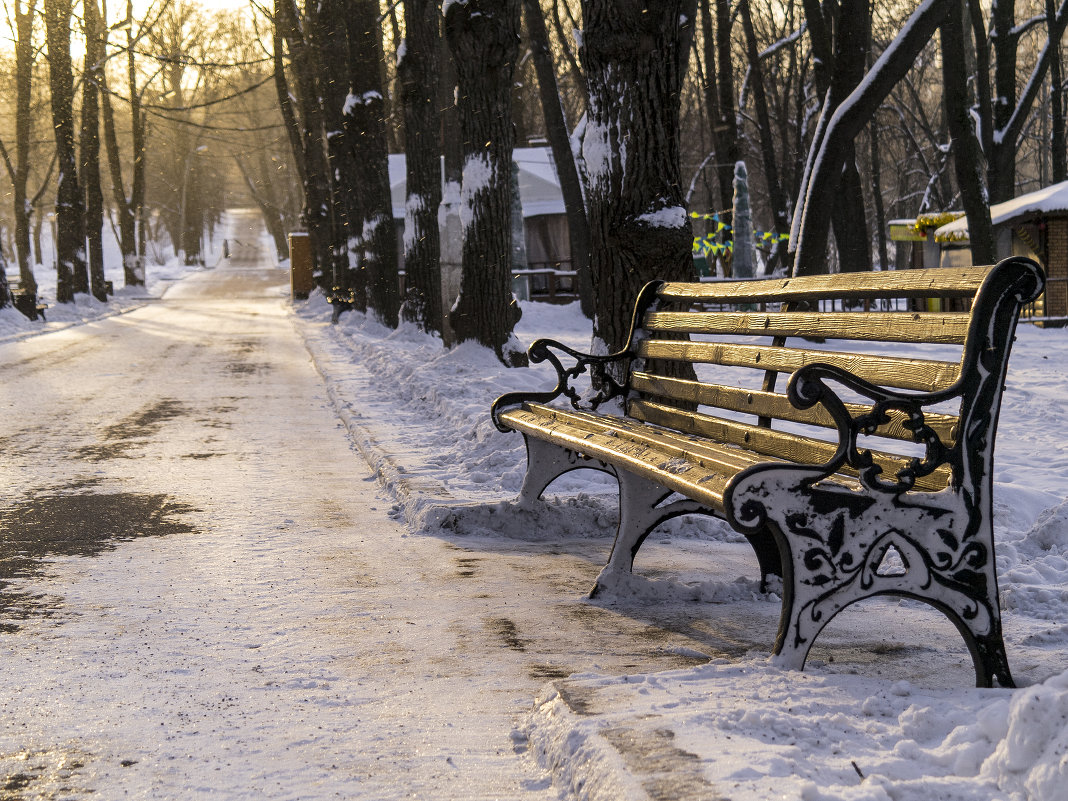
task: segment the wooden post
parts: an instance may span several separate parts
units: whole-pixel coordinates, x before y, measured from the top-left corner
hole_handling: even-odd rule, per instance
[[[313,271],[313,261],[309,234],[305,232],[290,232],[289,237],[291,272],[291,291],[293,299],[307,299],[314,288]]]

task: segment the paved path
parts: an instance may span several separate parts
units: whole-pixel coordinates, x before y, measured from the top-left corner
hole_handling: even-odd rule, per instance
[[[226,798],[551,797],[544,778],[513,753],[509,721],[531,696],[498,676],[450,701],[451,678],[462,646],[466,599],[438,597],[439,616],[426,617],[424,571],[449,562],[445,543],[406,536],[342,429],[283,302],[286,274],[259,266],[258,231],[233,231],[230,261],[172,287],[165,299],[131,313],[0,347],[0,410],[6,423],[0,441],[0,605],[6,607],[0,625],[0,717],[0,786],[35,798],[64,784],[98,797],[189,798],[187,793]]]
[[[687,663],[660,647],[674,634],[581,602],[589,569],[575,571],[576,558],[526,545],[477,548],[410,533],[390,515],[390,507],[337,419],[285,302],[286,274],[263,267],[254,217],[232,217],[231,259],[173,286],[161,301],[94,323],[0,345],[0,715],[0,794],[1,798],[501,798],[546,799],[558,796],[511,734],[545,681],[579,670],[657,669]]]

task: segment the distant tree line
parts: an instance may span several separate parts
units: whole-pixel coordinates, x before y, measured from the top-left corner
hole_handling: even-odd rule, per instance
[[[105,302],[104,237],[115,237],[127,286],[143,284],[147,262],[163,261],[165,245],[188,264],[203,263],[202,239],[211,234],[226,206],[251,202],[260,207],[281,254],[285,255],[286,231],[296,226],[300,187],[290,175],[292,163],[272,87],[272,52],[263,39],[263,17],[207,12],[190,0],[156,0],[146,6],[123,0],[109,10],[103,0],[14,0],[6,6],[12,47],[0,51],[0,71],[11,79],[1,83],[0,154],[11,188],[0,210],[0,243],[8,261],[18,267],[19,292],[36,297],[36,270],[44,266],[42,231],[51,228],[57,300],[65,303],[86,292]],[[0,307],[12,301],[5,275],[0,286]]]
[[[691,238],[729,219],[736,162],[747,162],[754,224],[770,236],[762,257],[767,269],[800,273],[887,268],[892,260],[886,220],[955,207],[966,211],[976,261],[994,259],[988,205],[1066,177],[1064,41],[1068,0],[908,0],[874,3],[869,0],[449,0],[273,0],[242,19],[211,17],[184,1],[159,0],[137,19],[132,4],[111,15],[63,0],[15,0],[9,11],[15,49],[4,62],[15,79],[0,89],[14,94],[16,114],[0,130],[12,191],[10,228],[23,288],[32,283],[30,239],[50,202],[68,240],[58,243],[60,284],[76,292],[93,288],[94,239],[103,219],[116,229],[131,265],[141,265],[155,226],[189,259],[199,258],[199,237],[237,190],[252,196],[284,256],[285,232],[301,225],[311,235],[317,279],[324,291],[394,327],[406,319],[450,342],[472,339],[493,348],[505,364],[524,362],[511,331],[520,313],[511,296],[511,160],[515,145],[546,141],[560,176],[584,312],[594,320],[595,348],[610,351],[622,345],[629,302],[646,279],[692,277]],[[387,169],[390,152],[406,152],[408,192],[403,243],[395,235]],[[458,293],[443,293],[441,254],[462,265]],[[73,26],[87,44],[82,67],[63,54]],[[440,238],[439,218],[458,218],[459,241]],[[399,292],[398,256],[405,266],[404,293]],[[99,148],[109,168],[93,170]]]

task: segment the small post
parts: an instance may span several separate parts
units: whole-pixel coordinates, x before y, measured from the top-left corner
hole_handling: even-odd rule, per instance
[[[290,232],[289,237],[291,272],[291,292],[293,299],[298,300],[307,299],[314,288],[312,251],[309,234],[305,232]]]

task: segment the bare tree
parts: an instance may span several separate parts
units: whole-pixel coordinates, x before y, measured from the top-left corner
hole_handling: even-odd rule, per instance
[[[28,184],[32,146],[31,138],[32,122],[31,103],[34,60],[33,21],[36,11],[36,0],[16,0],[14,6],[16,26],[15,59],[16,82],[15,136],[16,162],[11,164],[6,149],[3,157],[13,184],[14,206],[14,229],[16,256],[19,269],[21,290],[36,302],[37,286],[30,262],[30,217],[32,208],[28,198]]]
[[[406,35],[397,70],[401,87],[405,126],[406,156],[406,203],[404,244],[405,288],[402,317],[430,333],[440,333],[443,328],[443,311],[440,256],[440,238],[437,215],[441,201],[440,114],[438,107],[441,35],[439,23],[440,13],[437,3],[426,0],[407,0],[404,9]]]
[[[83,0],[83,21],[85,40],[85,64],[83,74],[80,149],[80,168],[81,184],[85,192],[85,228],[88,246],[88,268],[91,291],[96,300],[107,301],[103,251],[103,229],[104,203],[100,170],[100,90],[104,68],[106,31],[96,0]]]
[[[88,292],[88,279],[84,248],[85,237],[83,200],[78,180],[74,135],[74,92],[71,56],[71,0],[45,0],[44,4],[51,93],[51,103],[59,173],[56,204],[57,236],[56,246],[57,276],[56,301],[63,303],[73,302],[75,292]]]
[[[538,80],[540,99],[546,126],[547,135],[561,188],[569,230],[571,263],[577,275],[581,307],[586,316],[592,318],[594,313],[592,283],[589,271],[589,231],[580,176],[571,148],[568,126],[562,105],[545,22],[538,0],[524,0],[525,19]]]
[[[588,175],[588,202],[591,237],[591,270],[595,297],[594,352],[614,352],[626,345],[631,305],[644,283],[655,278],[684,281],[694,276],[691,254],[692,231],[685,205],[685,187],[681,181],[679,107],[690,42],[689,33],[697,1],[677,0],[655,4],[587,0],[583,4],[584,35],[581,56],[586,68],[590,107],[583,149]]]
[[[511,84],[518,48],[520,0],[470,0],[448,4],[445,16],[445,30],[458,75],[457,101],[464,154],[462,189],[463,253],[460,293],[450,313],[450,323],[458,341],[474,340],[492,349],[505,365],[520,366],[527,361],[512,332],[521,312],[511,293],[511,199],[510,182],[514,134],[511,122]]]
[[[863,82],[839,102],[825,103],[822,119],[810,153],[809,170],[793,225],[794,275],[802,275],[826,272],[824,254],[831,221],[831,207],[826,198],[837,198],[845,164],[854,157],[854,139],[873,117],[883,100],[906,72],[933,35],[957,6],[959,0],[924,0],[903,26],[900,33],[880,56]],[[865,244],[870,261],[870,243]],[[810,26],[814,18],[809,16]]]
[[[349,94],[344,109],[344,128],[356,151],[353,174],[342,179],[355,182],[362,196],[357,241],[361,268],[367,273],[367,304],[379,321],[390,327],[396,327],[399,320],[400,297],[396,232],[394,227],[389,181],[383,55],[378,0],[351,0],[347,16],[350,53],[348,69]]]

